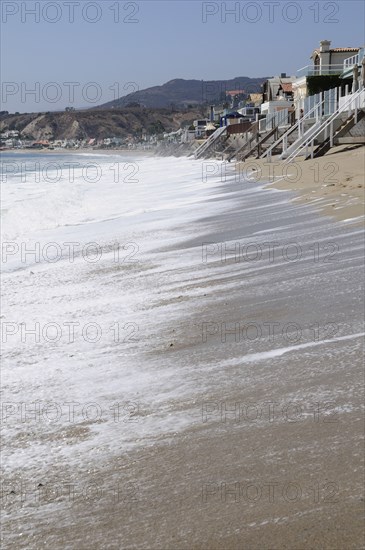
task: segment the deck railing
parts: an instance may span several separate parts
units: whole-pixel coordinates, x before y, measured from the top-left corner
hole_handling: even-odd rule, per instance
[[[348,68],[352,68],[355,64],[360,65],[365,55],[365,47],[361,47],[363,48],[360,48],[358,53],[345,59],[343,63],[343,69],[344,71],[350,69]]]
[[[348,70],[346,69],[351,68],[355,65],[358,65],[359,63],[359,54],[357,54],[355,55],[345,59],[343,63],[343,70]]]
[[[302,107],[304,115],[311,111],[315,105],[322,101],[323,101],[322,110],[321,114],[325,116],[331,114],[337,110],[338,104],[338,100],[340,96],[340,92],[338,88],[332,88],[334,89],[327,90],[321,93],[306,97],[303,101]]]
[[[319,121],[321,116],[323,101],[321,94],[319,94],[319,101],[305,114],[292,125],[286,132],[263,153],[260,158],[264,158],[267,157],[269,162],[271,162],[272,151],[282,144],[282,153],[285,153],[288,147],[288,136],[292,133],[296,131],[298,132],[298,137],[303,136],[306,122],[313,118]]]
[[[276,127],[280,127],[287,126],[291,124],[291,112],[287,109],[283,109],[273,113],[267,114],[265,118],[261,119],[259,122],[259,131],[262,132],[269,131]]]
[[[205,153],[212,147],[215,142],[227,132],[227,126],[222,126],[224,127],[219,127],[214,133],[209,136],[205,142],[198,147],[194,154],[195,159],[201,158],[200,157]]]
[[[341,74],[343,70],[343,64],[334,64],[332,65],[309,65],[302,68],[297,71],[298,74],[297,79],[305,76],[318,76],[334,74]]]

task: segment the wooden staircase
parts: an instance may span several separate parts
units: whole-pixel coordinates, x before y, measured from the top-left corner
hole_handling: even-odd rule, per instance
[[[217,148],[220,141],[222,137],[227,135],[227,127],[225,126],[219,128],[212,134],[209,137],[203,144],[201,144],[194,154],[195,160],[203,157],[207,157],[209,153]]]
[[[234,158],[238,159],[240,154],[241,153],[248,147],[249,147],[254,139],[257,139],[259,125],[258,127],[258,122],[253,122],[250,128],[245,132],[244,137],[244,143],[237,149],[229,153],[225,160],[229,162]]]
[[[246,160],[247,158],[253,154],[256,148],[257,148],[257,155],[258,159],[261,153],[261,148],[264,143],[274,135],[275,135],[277,139],[278,130],[279,132],[278,127],[274,127],[273,129],[266,134],[260,138],[258,135],[253,138],[250,145],[248,150],[242,155],[237,155],[237,160],[242,161]],[[256,138],[256,143],[255,141],[254,143],[255,139]]]

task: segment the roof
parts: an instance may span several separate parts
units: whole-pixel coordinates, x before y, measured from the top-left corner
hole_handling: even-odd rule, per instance
[[[243,116],[242,114],[237,111],[229,109],[225,109],[222,116],[228,118],[238,118]]]
[[[292,82],[287,82],[289,83],[283,83],[282,82],[281,87],[284,92],[292,92]]]
[[[226,91],[226,95],[234,96],[235,95],[243,94],[246,92],[243,90],[234,90],[230,91]]]
[[[249,97],[250,97],[251,101],[256,102],[258,101],[262,101],[262,93],[251,93]]]
[[[347,47],[343,48],[336,48],[330,49],[330,52],[355,52],[359,51],[360,48],[356,47]]]
[[[346,47],[342,48],[334,48],[330,49],[326,52],[321,52],[319,48],[316,48],[313,52],[310,58],[312,59],[315,55],[319,55],[321,53],[356,53],[361,49],[358,47]]]
[[[267,83],[266,88],[267,100],[274,100],[277,95],[279,89],[281,88],[285,91],[287,91],[284,87],[289,84],[291,87],[290,91],[292,91],[292,83],[296,80],[296,77],[274,77],[267,80],[266,83]]]

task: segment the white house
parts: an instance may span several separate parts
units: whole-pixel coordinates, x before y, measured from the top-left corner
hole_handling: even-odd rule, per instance
[[[299,117],[304,104],[304,99],[309,95],[308,88],[308,77],[325,76],[339,77],[343,71],[344,61],[350,56],[358,54],[360,47],[348,47],[330,48],[332,42],[328,40],[322,40],[319,47],[314,50],[311,55],[312,64],[304,67],[298,70],[298,77],[293,83],[293,92],[294,104],[296,112],[296,116]]]
[[[206,127],[209,121],[206,119],[196,119],[198,120],[194,120],[193,125],[195,129],[195,137],[198,138],[205,137]]]
[[[331,41],[327,40],[322,40],[320,43],[320,47],[314,50],[310,58],[313,62],[312,71],[312,75],[340,74],[342,73],[344,60],[351,55],[356,55],[359,51],[360,48],[354,47],[330,48]]]
[[[351,56],[345,59],[343,63],[343,71],[340,77],[344,79],[352,78],[353,82],[352,83],[351,90],[349,86],[345,86],[345,94],[339,98],[339,103],[340,107],[346,104],[352,109],[358,108],[365,109],[365,94],[353,101],[348,102],[350,94],[358,89],[365,89],[365,47],[362,47],[356,55]],[[354,81],[355,71],[358,76],[357,81]]]

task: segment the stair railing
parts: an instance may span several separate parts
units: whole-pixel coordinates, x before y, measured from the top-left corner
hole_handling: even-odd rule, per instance
[[[246,147],[249,143],[252,138],[253,137],[258,133],[259,129],[259,123],[256,121],[251,124],[251,125],[249,129],[243,134],[244,142],[237,150],[230,154],[226,160],[229,162],[234,157],[240,152],[242,152]]]
[[[199,156],[211,146],[223,133],[227,131],[227,128],[228,127],[224,126],[219,128],[212,134],[209,137],[205,142],[198,147],[194,154],[195,159],[199,158]]]
[[[303,137],[304,133],[304,122],[310,118],[313,118],[312,115],[315,114],[316,121],[318,121],[324,100],[323,97],[319,102],[312,107],[303,117],[298,119],[296,123],[289,128],[283,135],[262,154],[260,158],[268,157],[268,161],[271,162],[272,158],[272,152],[282,141],[283,145],[282,152],[284,154],[287,149],[287,139],[289,135],[297,129],[298,129],[298,139]]]
[[[340,114],[347,110],[348,110],[350,117],[351,111],[355,111],[358,105],[358,101],[362,93],[365,93],[365,89],[359,89],[347,99],[341,107],[339,105],[334,113],[323,122],[316,130],[313,135],[311,135],[292,152],[285,161],[286,164],[292,161],[299,153],[302,149],[306,148],[307,154],[308,157],[308,146],[311,145],[313,149],[315,139],[324,131],[329,127],[330,137],[330,142],[333,147],[333,123],[335,119],[337,119]],[[351,110],[351,104],[354,100],[355,104],[355,108]],[[313,152],[312,150],[311,158],[313,158]]]

